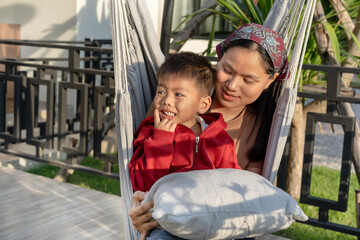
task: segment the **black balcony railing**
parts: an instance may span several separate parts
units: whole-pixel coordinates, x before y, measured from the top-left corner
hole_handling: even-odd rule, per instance
[[[303,70],[311,70],[323,73],[327,81],[327,85],[325,93],[319,93],[308,91],[302,91],[298,92],[298,96],[303,98],[315,100],[327,100],[327,106],[326,113],[322,114],[309,112],[307,115],[305,135],[305,143],[300,202],[309,205],[319,207],[318,219],[311,218],[305,223],[310,225],[340,232],[356,236],[360,236],[360,229],[340,224],[329,222],[329,210],[333,210],[343,212],[347,211],[348,202],[351,167],[353,155],[354,137],[356,120],[355,117],[347,116],[342,115],[339,110],[342,103],[347,103],[360,104],[360,98],[352,96],[344,96],[341,92],[341,79],[342,73],[347,73],[360,74],[360,69],[356,68],[351,68],[317,65],[303,65]],[[343,147],[337,201],[318,197],[312,196],[310,190],[313,161],[315,142],[315,127],[318,122],[341,125],[344,131],[343,142]],[[278,174],[278,186],[285,190],[286,182],[288,147],[286,147],[285,152]]]
[[[38,48],[59,49],[67,53],[67,58],[10,59],[0,59],[0,65],[4,66],[5,71],[0,73],[0,139],[2,139],[0,151],[6,153],[33,160],[61,167],[74,169],[118,179],[118,175],[111,171],[112,164],[117,162],[117,157],[101,152],[101,143],[107,130],[103,126],[103,121],[106,113],[110,116],[114,116],[114,80],[112,68],[112,57],[111,40],[104,40],[86,41],[81,43],[71,44],[63,42],[16,41],[1,40],[0,43]],[[105,161],[105,167],[103,171],[79,165],[77,160],[88,155],[92,149],[95,157]],[[53,149],[67,153],[68,161],[58,161],[43,157],[44,149]],[[9,82],[13,82],[14,88],[13,119],[10,124],[7,120],[8,100]],[[32,154],[15,151],[9,146],[21,142],[35,146],[36,151]],[[46,116],[44,120],[39,117],[39,110],[46,111]],[[69,103],[69,97],[71,93],[76,97],[75,101]],[[67,114],[69,107],[73,110],[74,114]],[[41,97],[45,106],[41,107]],[[110,48],[103,47],[110,44]]]

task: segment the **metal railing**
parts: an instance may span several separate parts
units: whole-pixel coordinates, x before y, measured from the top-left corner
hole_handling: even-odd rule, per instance
[[[104,40],[84,41],[81,45],[72,43],[62,42],[58,43],[52,42],[9,40],[1,40],[0,44],[27,46],[38,48],[61,49],[67,53],[67,58],[12,59],[0,59],[0,65],[4,66],[5,71],[0,73],[0,138],[2,142],[1,152],[64,168],[69,168],[118,179],[118,174],[111,172],[111,166],[118,161],[115,156],[101,152],[101,142],[105,134],[103,124],[105,108],[111,109],[107,113],[113,117],[114,105],[114,80],[112,68],[112,49],[101,47],[111,44],[111,40]],[[103,171],[78,164],[78,160],[88,155],[92,149],[95,156],[106,162]],[[8,123],[6,110],[9,81],[14,83],[14,98],[13,119],[12,123]],[[68,155],[66,161],[58,161],[44,157],[44,149],[55,149]],[[29,145],[36,146],[34,155],[13,150],[9,145],[24,142]],[[46,117],[42,121],[39,116],[41,97],[41,95],[46,95],[45,106]],[[76,99],[72,104],[68,100],[71,91]],[[74,112],[71,117],[67,112],[70,107]],[[27,69],[21,71],[17,69]]]
[[[349,103],[360,104],[360,98],[344,96],[341,93],[341,79],[342,73],[349,73],[360,74],[360,69],[356,68],[350,68],[319,65],[303,65],[303,70],[311,70],[320,72],[324,72],[327,82],[326,93],[305,92],[299,91],[298,96],[304,98],[316,100],[327,100],[327,105],[326,114],[308,112],[307,117],[305,135],[305,142],[303,168],[301,187],[300,202],[312,206],[319,207],[318,219],[310,218],[305,224],[357,236],[360,236],[360,229],[345,225],[329,222],[329,210],[344,212],[347,210],[348,202],[351,167],[353,155],[354,137],[356,118],[354,117],[341,115],[338,110],[341,103]],[[315,142],[315,136],[316,124],[318,122],[341,125],[344,131],[343,144],[338,194],[337,201],[310,195],[312,194],[310,190]],[[285,190],[287,174],[287,165],[289,150],[287,145],[278,174],[278,186]]]

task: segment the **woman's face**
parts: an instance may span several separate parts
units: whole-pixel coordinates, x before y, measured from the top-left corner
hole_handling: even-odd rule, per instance
[[[279,74],[275,74],[273,78],[270,78],[270,75],[266,73],[264,65],[260,55],[257,51],[235,46],[228,49],[224,54],[217,67],[217,80],[214,104],[219,104],[219,107],[234,108],[242,107],[249,104],[253,103],[260,95],[276,78]]]

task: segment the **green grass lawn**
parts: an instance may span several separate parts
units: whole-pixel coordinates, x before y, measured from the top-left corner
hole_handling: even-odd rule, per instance
[[[78,185],[82,187],[88,188],[120,196],[120,184],[118,180],[105,177],[98,176],[91,174],[79,171],[75,171],[71,176],[68,182],[74,184]],[[31,169],[27,172],[51,178],[54,178],[57,172],[61,168],[48,165],[45,165],[38,168]],[[104,169],[104,162],[95,159],[91,157],[87,157],[82,161],[82,165],[88,166],[99,169]],[[118,165],[113,166],[114,172],[118,173]]]
[[[311,186],[310,190],[312,196],[330,199],[337,201],[340,173],[339,171],[326,168],[327,167],[314,167],[312,173]],[[308,240],[329,239],[333,240],[337,239],[346,240],[355,240],[358,238],[354,236],[320,228],[296,222],[291,225],[288,229],[275,233],[277,235],[296,240]],[[347,212],[329,211],[329,222],[331,222],[349,226],[356,227],[355,193],[355,189],[359,189],[359,185],[355,174],[351,174]],[[318,219],[318,207],[311,206],[303,204],[299,204],[307,216]]]
[[[287,229],[273,234],[296,240],[309,240],[328,239],[333,240],[337,239],[346,240],[357,240],[355,236],[340,233],[333,231],[315,227],[305,224],[295,222]],[[325,167],[313,167],[312,177],[311,194],[310,195],[328,199],[337,200],[338,190],[340,175],[339,171],[329,169]],[[120,195],[120,185],[118,180],[111,179],[104,177],[97,176],[82,172],[75,171],[73,175],[70,177],[69,182],[80,186],[116,195]],[[335,211],[330,211],[329,216],[329,221],[332,222],[350,226],[356,227],[355,200],[355,194],[354,190],[360,188],[355,174],[352,174],[350,184],[348,207],[347,211],[343,213]],[[44,166],[31,170],[28,172],[48,177],[53,178],[59,169],[58,167],[44,165]],[[103,162],[89,157],[87,157],[81,164],[99,169],[103,169]],[[316,207],[300,204],[305,213],[310,217],[317,218],[318,214],[318,208]],[[118,166],[114,166],[114,172],[118,172]]]

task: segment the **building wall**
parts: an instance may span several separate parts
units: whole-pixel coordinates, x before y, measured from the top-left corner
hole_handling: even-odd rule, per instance
[[[43,0],[1,0],[0,7],[0,23],[20,24],[20,38],[28,40],[50,40],[73,41],[76,39],[76,1],[70,0],[55,1]],[[21,52],[21,57],[57,57],[61,52],[52,50],[27,47],[22,47]]]
[[[47,40],[70,41],[82,41],[86,38],[97,39],[111,39],[111,11],[110,0],[30,0],[0,0],[0,23],[20,24],[20,38],[27,40]],[[157,32],[161,30],[161,25],[163,0],[146,0],[150,12]],[[57,50],[39,49],[26,47],[22,47],[21,52],[21,57],[57,57],[64,55]]]
[[[86,38],[97,39],[111,39],[111,8],[110,4],[111,0],[47,0],[0,0],[0,23],[20,24],[20,38],[27,40],[47,40],[70,41],[82,41]],[[160,42],[160,35],[164,0],[145,0],[151,16],[151,18]],[[21,57],[64,57],[64,53],[62,53],[57,50],[42,49],[27,47],[21,47]],[[177,0],[175,3],[175,8],[173,20],[173,30],[185,15],[189,14],[192,8],[192,0]]]
[[[82,41],[86,38],[97,39],[111,39],[111,11],[110,0],[76,0],[76,13],[77,11],[76,20],[76,41]]]

